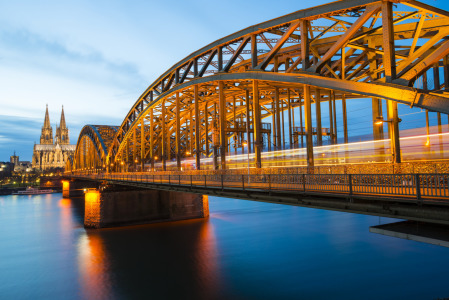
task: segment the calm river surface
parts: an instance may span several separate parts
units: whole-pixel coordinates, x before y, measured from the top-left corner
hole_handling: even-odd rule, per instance
[[[211,217],[207,219],[99,230],[84,230],[83,225],[83,199],[63,199],[61,194],[28,196],[0,196],[0,299],[435,299],[449,297],[449,249],[441,247],[369,233],[369,226],[396,221],[391,219],[281,205],[222,198],[209,198]]]

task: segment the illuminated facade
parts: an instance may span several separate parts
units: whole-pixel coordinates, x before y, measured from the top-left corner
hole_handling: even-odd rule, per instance
[[[70,145],[69,131],[66,125],[64,111],[62,107],[60,122],[59,126],[56,126],[56,132],[53,138],[53,129],[50,124],[49,115],[47,105],[45,116],[44,124],[41,131],[40,143],[34,145],[32,164],[35,169],[44,170],[52,168],[64,168],[69,156],[73,154],[75,150],[76,145]]]

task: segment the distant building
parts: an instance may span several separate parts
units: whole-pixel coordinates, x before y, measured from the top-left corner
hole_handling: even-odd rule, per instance
[[[32,167],[32,163],[29,161],[19,161],[17,165],[16,163],[14,166],[14,172],[31,172],[33,168]]]
[[[64,168],[67,160],[70,155],[74,154],[77,145],[70,145],[69,135],[69,131],[66,125],[64,113],[64,109],[62,109],[59,127],[56,125],[56,132],[53,139],[53,131],[50,122],[48,111],[48,104],[46,110],[44,124],[41,131],[40,144],[35,144],[33,153],[32,164],[33,168],[43,171],[52,168]]]
[[[2,178],[6,177],[11,176],[12,169],[14,165],[12,163],[8,162],[0,162],[0,178]]]
[[[19,156],[16,156],[16,154],[14,150],[14,155],[12,156],[10,156],[10,163],[16,165],[20,164],[19,163]]]
[[[9,164],[11,168],[11,171],[18,172],[28,172],[32,171],[32,163],[29,161],[19,161],[19,157],[14,151],[14,155],[12,156],[10,156],[10,162]],[[6,166],[4,163],[0,163],[0,170]]]

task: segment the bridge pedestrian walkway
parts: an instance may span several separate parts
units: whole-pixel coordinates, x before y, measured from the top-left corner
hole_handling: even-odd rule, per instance
[[[449,205],[449,174],[282,174],[248,175],[235,174],[197,175],[193,174],[185,175],[168,175],[141,173],[117,173],[113,174],[97,173],[99,174],[70,175],[77,178],[108,181],[121,184],[176,187],[186,190],[197,188],[204,190],[223,190],[232,190],[242,192],[256,191],[266,193],[275,193],[295,194],[299,196],[310,195],[318,195],[340,197],[348,199],[359,198],[366,198],[397,201],[404,201],[418,205],[427,204]]]

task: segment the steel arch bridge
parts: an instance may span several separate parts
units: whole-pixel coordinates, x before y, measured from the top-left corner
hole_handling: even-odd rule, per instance
[[[74,155],[70,157],[66,164],[66,170],[68,171],[84,169],[103,169],[106,158],[108,153],[108,149],[111,145],[115,135],[117,134],[118,126],[98,125],[85,125],[81,130]]]
[[[80,135],[72,169],[76,170],[102,166],[109,171],[128,171],[130,167],[144,169],[147,164],[167,171],[167,162],[176,159],[176,169],[182,169],[182,159],[191,158],[197,170],[204,160],[212,160],[214,169],[227,169],[227,155],[240,149],[251,153],[252,165],[261,168],[264,144],[268,144],[268,150],[285,149],[287,143],[292,148],[300,146],[298,138],[305,138],[307,166],[314,166],[313,137],[318,145],[322,145],[324,137],[328,137],[332,143],[336,143],[336,101],[342,102],[344,138],[347,143],[346,100],[353,98],[365,98],[372,103],[373,124],[382,120],[382,98],[387,102],[387,120],[394,162],[401,162],[397,104],[401,103],[445,114],[449,113],[449,70],[448,65],[449,43],[449,12],[415,1],[403,1],[346,0],[331,3],[299,11],[249,27],[220,39],[196,51],[175,64],[149,86],[130,109],[120,126],[108,132],[116,134],[106,143],[99,142],[101,135],[95,126],[85,126]],[[329,128],[322,128],[321,105],[328,102]],[[382,126],[373,126],[374,139],[382,139]],[[312,103],[316,110],[315,127],[312,126]],[[300,126],[295,125],[295,110],[299,110]]]

